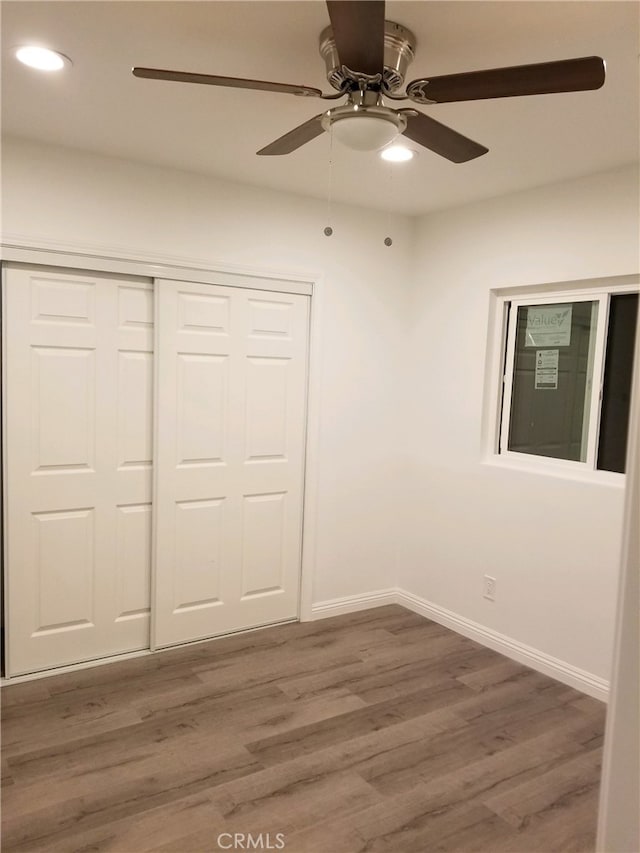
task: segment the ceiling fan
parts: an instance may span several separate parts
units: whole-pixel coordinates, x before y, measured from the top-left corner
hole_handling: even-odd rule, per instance
[[[320,52],[325,61],[328,81],[338,93],[326,94],[314,87],[239,78],[139,67],[132,68],[135,77],[275,92],[325,100],[346,99],[346,103],[318,114],[258,151],[257,155],[281,155],[293,152],[325,131],[332,131],[338,139],[356,150],[378,150],[400,134],[455,163],[465,162],[487,153],[486,147],[462,135],[412,107],[397,110],[384,104],[384,100],[406,100],[425,105],[462,101],[600,89],[605,79],[604,59],[594,56],[416,79],[408,83],[404,94],[400,93],[407,69],[415,54],[415,37],[404,26],[385,20],[385,0],[327,0],[330,25],[320,34]]]

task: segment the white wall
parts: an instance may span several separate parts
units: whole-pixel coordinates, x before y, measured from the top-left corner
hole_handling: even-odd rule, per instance
[[[492,467],[481,462],[481,436],[485,363],[490,288],[638,273],[638,173],[632,169],[622,169],[424,217],[418,224],[408,386],[411,401],[407,422],[410,509],[400,557],[399,585],[436,605],[607,681],[610,675],[623,505],[623,488]],[[482,578],[485,572],[497,578],[497,599],[493,604],[482,598]]]
[[[327,204],[198,176],[12,139],[3,144],[3,232],[6,239],[14,235],[90,248],[119,249],[124,257],[147,252],[202,262],[322,276],[318,305],[323,318],[318,408],[321,412],[318,465],[316,568],[312,598],[321,601],[389,586],[395,572],[396,514],[388,512],[398,468],[399,389],[396,378],[402,369],[402,348],[408,291],[411,226],[410,220],[395,217],[394,245],[386,248],[387,215],[335,205],[332,238],[323,236]]]
[[[399,586],[412,594],[606,681],[610,674],[623,502],[622,488],[500,469],[481,463],[481,429],[490,288],[626,274],[638,271],[638,174],[633,169],[623,169],[411,220],[395,218],[392,249],[383,246],[388,216],[336,205],[333,237],[325,238],[326,204],[179,172],[14,140],[3,146],[3,229],[5,235],[120,250],[124,256],[148,252],[211,263],[321,275],[322,346],[318,365],[321,420],[318,453],[319,478],[314,602]],[[482,574],[497,576],[497,601],[492,604],[481,598]]]

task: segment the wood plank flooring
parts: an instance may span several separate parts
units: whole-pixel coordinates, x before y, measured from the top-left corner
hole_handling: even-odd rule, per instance
[[[77,851],[205,853],[222,849],[283,849],[291,853],[428,853],[442,851],[502,853],[545,853],[594,850],[601,751],[605,712],[604,705],[396,605],[310,623],[285,625],[8,687],[2,690],[2,851]]]

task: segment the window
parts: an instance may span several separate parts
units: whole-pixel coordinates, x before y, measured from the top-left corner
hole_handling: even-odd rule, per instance
[[[508,314],[499,451],[503,455],[524,454],[575,463],[593,469],[624,473],[625,463],[635,337],[638,313],[638,292],[583,292],[563,298],[551,296],[506,301]]]

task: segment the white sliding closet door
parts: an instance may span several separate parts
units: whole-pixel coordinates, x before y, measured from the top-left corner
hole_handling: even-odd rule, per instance
[[[158,372],[156,413],[155,568],[155,639],[159,647],[297,617],[301,543],[309,297],[303,296],[162,280],[156,283]]]
[[[5,337],[5,434],[8,627],[8,670],[13,675],[149,647],[153,350],[153,289],[150,283],[109,278],[100,274],[56,271],[39,268],[11,267],[5,271],[4,331]]]

